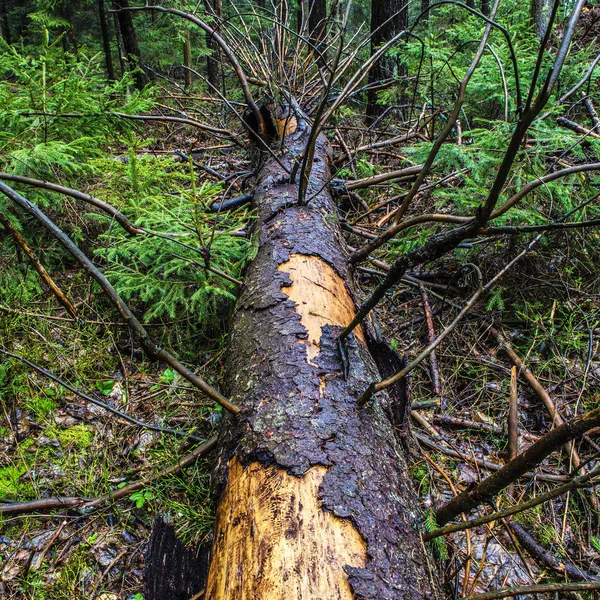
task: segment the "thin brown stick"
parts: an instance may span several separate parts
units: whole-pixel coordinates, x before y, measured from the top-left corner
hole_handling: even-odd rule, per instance
[[[472,488],[464,491],[456,498],[445,504],[436,511],[437,522],[443,525],[461,513],[466,513],[492,498],[526,473],[537,466],[556,450],[567,443],[580,437],[590,429],[600,425],[600,409],[595,409],[552,430],[499,470]]]
[[[519,586],[492,591],[465,597],[463,600],[493,600],[510,597],[524,596],[526,597],[532,594],[545,594],[553,592],[582,591],[590,591],[600,589],[600,582],[580,582],[578,583],[563,583],[541,584],[526,586]]]
[[[221,49],[227,57],[239,80],[246,102],[251,110],[262,133],[266,133],[266,127],[260,110],[253,97],[248,84],[248,80],[235,54],[216,30],[194,15],[180,10],[167,8],[153,4],[139,7],[127,7],[120,10],[138,11],[151,10],[174,15],[190,21],[199,27],[209,35]]]
[[[510,522],[508,525],[520,543],[534,559],[538,563],[550,569],[563,576],[567,576],[572,579],[578,581],[600,581],[600,578],[588,572],[581,569],[569,560],[556,558],[552,553],[547,550],[521,525],[515,522]]]
[[[583,101],[584,106],[586,109],[586,111],[592,122],[593,128],[597,133],[600,127],[600,120],[590,97],[584,94]]]
[[[115,501],[128,496],[134,492],[147,486],[157,480],[169,475],[175,475],[185,468],[191,465],[199,458],[207,454],[217,446],[217,436],[213,436],[174,464],[155,475],[136,481],[95,499],[89,499],[78,497],[57,497],[18,503],[0,504],[0,514],[10,514],[29,513],[56,508],[70,507],[85,510],[96,508],[110,501]]]
[[[425,314],[427,326],[429,344],[432,344],[436,338],[432,314],[431,308],[425,286],[420,282],[419,287],[422,300],[423,308]],[[434,348],[430,354],[429,358],[432,382],[434,392],[437,396],[441,396],[441,387],[436,352]]]
[[[432,449],[452,457],[460,459],[491,471],[498,471],[502,469],[503,465],[486,459],[469,456],[464,453],[438,443],[427,436],[414,430],[413,434],[419,442]],[[526,476],[533,478],[535,477],[538,481],[557,482],[564,482],[568,479],[566,476],[534,473],[527,472]]]
[[[348,191],[365,188],[375,185],[387,182],[394,179],[404,179],[412,177],[418,174],[422,168],[422,165],[418,165],[394,171],[380,174],[357,180],[347,182],[345,187]]]
[[[84,498],[76,497],[55,497],[18,503],[0,504],[0,514],[9,514],[30,513],[55,508],[74,507],[78,507],[86,501]]]
[[[496,340],[499,346],[502,350],[510,359],[519,371],[519,373],[537,395],[541,399],[548,411],[555,425],[561,425],[566,423],[557,410],[555,405],[547,392],[530,370],[526,366],[514,350],[506,338],[498,331],[494,328],[490,327],[489,331]],[[578,467],[581,463],[581,460],[573,444],[567,445],[567,451],[572,458],[574,467]]]
[[[88,194],[51,182],[0,172],[0,179],[10,181],[48,190],[72,197],[87,203],[99,209],[109,215],[127,231],[132,234],[140,234],[144,231],[135,227],[126,216],[112,206],[102,200]]]
[[[489,432],[498,435],[505,435],[505,430],[500,426],[487,423],[482,423],[448,415],[433,415],[433,422],[437,425],[448,428],[449,427],[465,428]],[[525,431],[520,434],[522,438],[532,441],[536,441],[540,437]]]
[[[29,260],[32,265],[60,303],[75,320],[78,316],[76,308],[65,294],[54,281],[44,267],[40,262],[31,248],[21,234],[12,224],[8,218],[4,215],[0,213],[0,222],[5,229],[10,233],[18,247],[26,254]]]
[[[556,122],[560,126],[570,130],[580,135],[584,135],[590,137],[599,138],[600,136],[597,132],[588,129],[568,119],[563,117],[559,117]]]
[[[595,477],[600,476],[600,466],[586,474],[573,479],[572,480],[545,493],[537,496],[525,502],[511,506],[496,512],[474,519],[457,523],[452,523],[431,532],[424,533],[422,537],[426,541],[445,535],[468,529],[477,527],[494,521],[520,513],[574,490],[586,487],[592,485],[597,485],[591,480]]]
[[[105,276],[63,231],[36,206],[7,185],[0,181],[0,191],[43,225],[51,234],[72,256],[76,258],[85,270],[100,286],[108,298],[127,321],[132,332],[136,337],[146,352],[155,359],[160,360],[172,367],[186,379],[212,399],[234,414],[240,413],[240,409],[216,389],[190,370],[169,352],[157,346],[151,339],[148,333]]]
[[[174,464],[153,476],[133,482],[121,488],[108,493],[96,499],[87,501],[81,508],[86,509],[98,506],[110,501],[114,501],[127,496],[157,480],[169,475],[174,475],[178,473],[183,469],[193,464],[199,458],[207,454],[217,446],[217,436],[215,435],[208,439],[202,444]]]
[[[511,375],[509,401],[508,428],[508,459],[511,460],[515,459],[518,453],[518,439],[519,435],[518,428],[518,411],[517,402],[518,398],[517,377],[517,367],[513,366],[511,370]]]
[[[429,344],[416,358],[399,371],[390,377],[381,381],[370,384],[357,400],[359,406],[364,406],[374,394],[386,389],[404,377],[430,355],[431,352],[453,331],[463,318],[470,310],[486,289],[481,286],[472,296],[455,318],[434,341]]]

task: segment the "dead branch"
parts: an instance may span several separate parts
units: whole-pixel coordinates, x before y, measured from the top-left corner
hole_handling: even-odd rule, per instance
[[[112,206],[102,200],[88,194],[50,182],[0,172],[0,179],[33,186],[69,196],[87,203],[99,209],[109,215],[127,231],[132,234],[139,234],[144,232],[143,230],[135,227],[126,216]]]
[[[35,254],[18,230],[12,224],[8,218],[4,215],[0,213],[0,222],[5,229],[10,233],[18,247],[27,255],[31,263],[42,279],[48,286],[59,302],[72,317],[76,319],[78,315],[75,307],[66,295],[57,285],[37,258]]]
[[[90,403],[95,405],[136,426],[153,431],[170,434],[203,443],[203,439],[188,433],[184,431],[167,428],[146,423],[135,418],[99,400],[80,391],[51,373],[42,367],[23,357],[0,348],[0,354],[16,359],[32,368],[39,373],[57,383],[71,392]]]
[[[428,447],[441,453],[476,465],[491,471],[498,471],[502,469],[504,465],[482,458],[472,457],[458,450],[440,444],[421,433],[417,431],[412,432],[418,441]],[[568,476],[556,475],[552,475],[547,473],[537,474],[527,472],[525,475],[532,478],[536,478],[539,481],[554,482],[564,482]]]
[[[568,560],[556,558],[552,553],[547,550],[521,525],[511,520],[508,525],[520,543],[534,559],[537,562],[563,576],[567,576],[576,581],[600,581],[600,578],[586,571],[579,569],[575,564]]]
[[[187,368],[169,352],[157,346],[151,339],[145,329],[106,278],[64,232],[57,227],[41,210],[4,183],[0,182],[0,191],[38,221],[59,241],[68,252],[75,257],[91,277],[97,281],[109,299],[128,323],[131,330],[149,355],[168,364],[196,387],[232,413],[238,413],[239,409],[215,389]]]
[[[193,464],[197,459],[206,455],[216,447],[218,437],[214,435],[191,452],[183,457],[176,463],[154,475],[131,483],[96,499],[89,499],[78,497],[56,497],[17,503],[0,504],[0,514],[10,514],[29,513],[56,508],[70,507],[87,512],[111,501],[115,501],[124,498],[158,480],[169,475],[176,475],[183,469]]]
[[[436,513],[437,522],[443,525],[461,513],[467,513],[481,504],[491,499],[502,490],[517,480],[529,470],[536,467],[551,454],[565,444],[580,437],[590,429],[600,425],[600,409],[595,409],[560,426],[545,435],[501,469],[472,488],[463,492],[458,496],[438,509]]]
[[[559,126],[563,127],[572,131],[580,135],[588,137],[599,138],[600,136],[596,131],[588,129],[568,119],[563,117],[559,117],[556,121]]]
[[[600,589],[600,582],[592,582],[540,584],[528,586],[517,586],[465,597],[464,600],[493,600],[510,597],[527,596],[533,594],[546,594],[554,592],[583,591],[591,591]]]
[[[511,375],[509,401],[508,428],[508,456],[509,460],[515,459],[518,453],[518,441],[519,437],[518,424],[518,406],[517,402],[518,398],[517,379],[517,367],[513,366],[511,370]]]
[[[452,523],[434,531],[422,534],[425,541],[456,532],[477,527],[494,521],[520,513],[572,491],[597,484],[591,480],[600,475],[600,467],[597,468],[584,475],[574,478],[569,482],[545,493],[536,496],[530,500],[472,520],[456,523]]]

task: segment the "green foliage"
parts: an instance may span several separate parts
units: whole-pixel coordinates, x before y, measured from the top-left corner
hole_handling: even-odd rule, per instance
[[[91,446],[93,437],[93,432],[90,426],[84,424],[80,424],[66,429],[56,429],[56,435],[62,447],[69,448],[73,448],[79,451],[88,449]]]
[[[440,560],[448,560],[449,555],[445,538],[442,536],[434,538],[431,542],[435,552]],[[423,530],[428,533],[433,531],[439,528],[436,520],[434,511],[428,508],[425,512],[423,523]]]
[[[130,495],[130,500],[134,501],[137,509],[143,508],[146,503],[154,499],[154,495],[151,490],[141,490],[137,491]]]
[[[14,46],[8,46],[0,38],[0,105],[4,108],[0,113],[0,169],[17,174],[29,174],[39,178],[85,174],[91,171],[88,162],[91,157],[100,156],[104,147],[115,141],[120,133],[128,130],[133,126],[125,120],[107,117],[112,110],[129,114],[147,110],[151,105],[148,94],[129,93],[129,76],[109,85],[103,76],[99,55],[87,57],[81,53],[76,56],[65,53],[56,41],[50,42],[47,35],[46,43],[23,52]]]
[[[249,239],[229,235],[230,231],[246,223],[247,215],[237,216],[226,212],[218,215],[209,212],[208,207],[220,191],[220,187],[204,183],[199,187],[186,188],[188,177],[173,160],[131,153],[126,164],[106,159],[95,161],[96,168],[104,173],[102,195],[110,202],[121,206],[127,214],[135,215],[135,224],[149,232],[158,232],[160,237],[150,234],[131,236],[112,226],[101,238],[105,246],[96,252],[107,264],[106,274],[124,298],[141,301],[145,304],[144,320],[168,317],[172,319],[182,315],[193,315],[204,323],[223,313],[223,308],[230,308],[236,296],[236,285],[205,269],[207,256],[210,265],[238,279],[253,248]]]

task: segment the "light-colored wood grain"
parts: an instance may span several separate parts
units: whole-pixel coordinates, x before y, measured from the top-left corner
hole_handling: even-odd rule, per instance
[[[230,462],[228,480],[217,513],[217,529],[213,546],[214,552],[208,577],[207,600],[352,600],[353,595],[344,570],[345,565],[364,567],[366,560],[366,546],[361,536],[351,523],[337,517],[319,505],[318,489],[326,473],[326,467],[314,467],[301,478],[295,477],[274,466],[265,466],[255,462],[244,468],[235,456]]]
[[[297,304],[296,311],[300,314],[302,324],[308,332],[308,340],[299,340],[307,346],[307,359],[310,364],[320,351],[319,345],[322,327],[328,324],[343,327],[347,326],[355,315],[355,305],[343,281],[330,265],[318,257],[294,254],[288,261],[280,265],[278,269],[288,274],[292,282],[292,286],[282,287],[281,291]],[[355,330],[356,335],[364,342],[362,327],[358,326]]]

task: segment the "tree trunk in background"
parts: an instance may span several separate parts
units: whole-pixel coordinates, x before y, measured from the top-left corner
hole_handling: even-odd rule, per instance
[[[119,27],[124,50],[127,58],[129,69],[133,71],[137,89],[143,89],[148,80],[144,72],[141,67],[140,52],[131,12],[127,11],[121,11],[117,13]],[[128,0],[113,0],[113,6],[116,11],[122,8],[128,8]]]
[[[227,393],[242,410],[239,416],[225,418],[221,438],[221,451],[215,476],[218,501],[215,532],[205,598],[209,600],[384,600],[438,598],[437,583],[417,531],[420,509],[408,469],[389,415],[393,404],[385,394],[363,410],[357,406],[357,396],[380,375],[367,346],[368,333],[359,326],[349,338],[346,361],[342,360],[337,336],[356,313],[347,256],[335,205],[326,185],[330,178],[331,149],[325,137],[319,136],[307,194],[308,206],[296,205],[297,185],[290,184],[279,164],[270,157],[259,173],[253,201],[258,214],[259,250],[248,270],[234,314],[224,380],[229,383]],[[280,159],[289,168],[304,149],[307,133],[300,140],[288,135]]]
[[[104,0],[98,0],[98,7],[100,24],[103,46],[103,51],[104,51],[107,74],[109,81],[115,81],[115,75],[113,66],[108,24],[106,17],[105,6]]]
[[[10,26],[8,18],[8,4],[7,0],[0,0],[0,25],[2,36],[7,44],[11,44],[12,43],[10,30]]]
[[[185,68],[185,83],[188,88],[192,87],[193,81],[193,75],[190,69],[192,68],[191,43],[191,35],[190,30],[186,28],[184,33],[183,54]]]
[[[424,13],[424,14],[421,20],[425,20],[425,21],[429,20],[430,16],[430,11],[428,10],[430,6],[430,0],[421,0],[421,12]]]
[[[325,54],[326,50],[323,40],[326,31],[327,9],[326,0],[310,0],[309,5],[309,12],[308,24],[309,30],[309,40],[321,53]],[[321,66],[324,64],[324,60],[320,59],[318,61]]]
[[[206,43],[208,48],[212,51],[211,55],[207,57],[207,77],[208,81],[216,90],[220,90],[219,71],[218,50],[217,46],[211,36],[207,33],[206,38]],[[212,15],[218,18],[222,17],[222,0],[205,0],[205,9],[207,14]]]
[[[551,9],[551,4],[550,0],[532,0],[531,5],[531,17],[533,21],[534,29],[536,34],[539,39],[543,39],[548,26]]]
[[[371,0],[371,55],[383,44],[391,39],[396,35],[407,28],[408,22],[407,0]],[[394,77],[397,73],[398,60],[384,54],[371,69],[369,73],[369,84],[376,84]],[[368,122],[372,123],[376,118],[384,112],[385,106],[377,103],[377,89],[369,89],[366,114]]]
[[[488,16],[489,16],[491,7],[491,0],[481,0],[481,11],[483,15]]]

